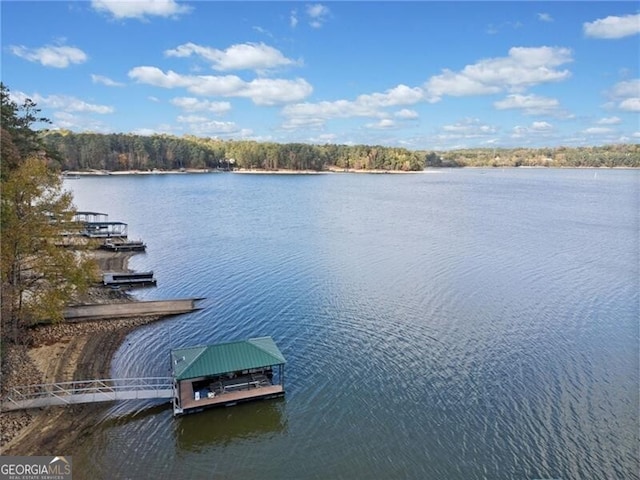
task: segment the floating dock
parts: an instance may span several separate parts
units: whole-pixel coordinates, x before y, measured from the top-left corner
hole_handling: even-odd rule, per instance
[[[142,252],[146,251],[146,245],[141,241],[106,241],[99,247],[100,249],[115,252]]]
[[[104,273],[102,284],[109,287],[126,287],[130,288],[135,287],[140,287],[155,286],[157,282],[154,276],[153,270],[148,272],[138,272],[124,273],[114,272]]]

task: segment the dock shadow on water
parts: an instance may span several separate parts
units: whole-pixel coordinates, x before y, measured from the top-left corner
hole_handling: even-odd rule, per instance
[[[255,439],[266,440],[275,435],[285,433],[287,428],[286,418],[284,414],[285,400],[281,398],[255,402],[228,407],[222,407],[180,417],[175,419],[174,428],[177,451],[200,452],[214,446],[226,446],[238,441]]]

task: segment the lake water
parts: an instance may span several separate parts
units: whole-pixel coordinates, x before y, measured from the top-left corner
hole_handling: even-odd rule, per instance
[[[165,320],[134,331],[116,355],[112,369],[115,377],[168,375],[170,348],[271,335],[287,358],[285,399],[251,403],[174,419],[168,404],[127,402],[111,406],[90,436],[72,454],[77,478],[446,479],[638,479],[639,463],[639,232],[640,176],[638,171],[610,170],[469,169],[402,175],[247,175],[233,174],[97,177],[66,180],[79,209],[107,212],[110,220],[128,222],[130,237],[145,240],[148,253],[132,257],[131,268],[156,272],[158,288],[135,291],[141,299],[205,297],[202,311]]]

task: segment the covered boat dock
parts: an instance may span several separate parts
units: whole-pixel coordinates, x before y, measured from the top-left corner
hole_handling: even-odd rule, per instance
[[[171,355],[174,383],[174,416],[201,410],[206,407],[221,406],[228,406],[245,401],[277,397],[284,395],[284,368],[286,360],[271,337],[261,337],[241,341],[171,350]]]

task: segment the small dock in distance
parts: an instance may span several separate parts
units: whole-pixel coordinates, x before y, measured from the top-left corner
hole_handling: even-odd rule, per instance
[[[107,272],[103,274],[103,285],[109,287],[138,287],[155,286],[157,282],[152,271],[148,272]]]
[[[99,248],[103,250],[114,252],[142,252],[146,251],[146,245],[141,241],[116,241],[108,240],[103,243]]]

